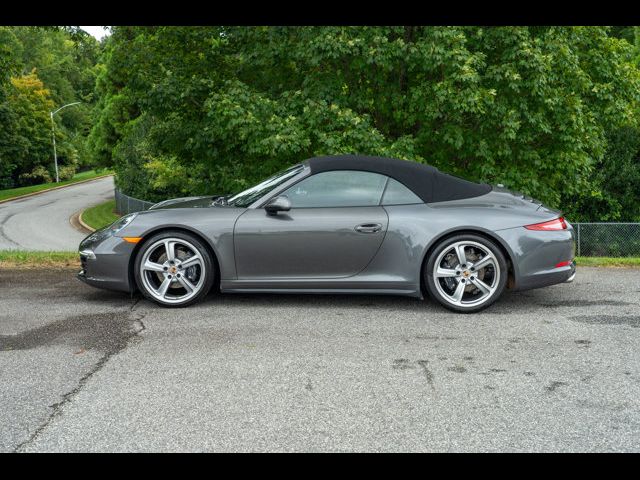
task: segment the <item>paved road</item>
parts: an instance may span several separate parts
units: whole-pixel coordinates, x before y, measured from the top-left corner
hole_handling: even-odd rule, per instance
[[[188,309],[163,309],[137,297],[96,290],[76,281],[69,270],[4,272],[0,279],[0,451],[228,451],[267,450],[464,451],[640,451],[640,270],[581,268],[575,282],[528,292],[508,294],[489,310],[477,315],[454,315],[428,302],[398,297],[350,296],[213,295],[204,303]]]
[[[5,203],[0,204],[0,250],[17,250],[68,251],[76,251],[79,243],[86,235],[71,226],[69,219],[73,214],[87,207],[101,203],[113,198],[114,191],[113,176],[93,181],[76,185]]]

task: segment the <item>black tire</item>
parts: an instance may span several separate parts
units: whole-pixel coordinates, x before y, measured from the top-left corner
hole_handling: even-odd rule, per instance
[[[134,264],[134,275],[138,288],[144,297],[164,307],[175,308],[180,308],[195,304],[205,298],[214,284],[216,279],[216,269],[208,249],[199,238],[194,235],[182,231],[168,230],[156,234],[145,240],[138,252]],[[177,301],[163,301],[154,296],[147,288],[142,278],[141,268],[141,264],[146,252],[158,242],[167,239],[175,239],[178,241],[183,240],[195,247],[202,258],[200,274],[205,274],[199,291],[191,297],[183,302]]]
[[[502,294],[506,286],[508,275],[508,268],[506,259],[502,251],[495,242],[490,240],[483,236],[472,234],[458,234],[460,235],[451,236],[439,241],[426,260],[426,264],[423,273],[424,284],[430,297],[446,308],[452,311],[462,313],[474,313],[485,309],[494,303]],[[472,242],[481,245],[493,254],[495,258],[495,266],[499,273],[494,285],[491,287],[496,289],[481,303],[474,305],[463,306],[454,304],[444,296],[442,284],[440,290],[436,285],[436,281],[434,275],[435,263],[444,251],[452,248],[450,246],[458,242]]]

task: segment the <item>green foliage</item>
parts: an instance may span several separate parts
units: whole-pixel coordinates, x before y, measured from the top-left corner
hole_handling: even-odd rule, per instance
[[[50,111],[67,103],[82,101],[79,106],[63,110],[55,116],[59,163],[63,165],[70,165],[69,172],[75,169],[75,164],[88,165],[92,163],[85,144],[92,122],[93,91],[97,72],[96,64],[99,52],[99,44],[94,38],[75,30],[53,27],[0,27],[0,188],[9,188],[22,182],[32,183],[36,177],[36,167],[46,168],[53,175],[53,155],[51,141]]]
[[[592,179],[593,188],[581,193],[572,199],[575,203],[574,208],[577,213],[573,219],[577,221],[588,221],[594,219],[602,221],[640,221],[640,129],[627,126],[611,130],[608,134],[608,142],[606,153],[598,163]]]
[[[13,174],[17,167],[17,164],[15,156],[18,148],[15,144],[15,136],[17,118],[16,114],[11,108],[8,101],[9,93],[12,87],[10,82],[11,76],[17,72],[18,68],[18,63],[14,53],[19,47],[19,43],[10,28],[6,27],[0,27],[0,189],[13,187]]]
[[[36,167],[48,164],[51,156],[51,136],[49,112],[53,107],[53,102],[50,98],[50,92],[45,87],[34,71],[27,75],[11,78],[11,89],[7,100],[9,107],[16,117],[12,132],[12,148],[15,158],[21,159],[18,172],[18,179],[36,178],[25,174],[35,171]]]
[[[49,110],[77,100],[83,104],[62,111],[55,117],[61,177],[70,178],[78,167],[91,164],[116,168],[118,185],[131,195],[155,201],[174,196],[235,192],[282,168],[314,155],[345,153],[386,155],[428,163],[460,176],[517,189],[565,211],[572,220],[640,220],[640,128],[637,121],[640,96],[640,27],[115,27],[103,46],[77,27],[0,27],[0,188],[33,183],[53,175]]]
[[[589,213],[604,215],[626,208],[609,202],[610,188],[594,174],[606,161],[609,132],[637,126],[637,107],[640,96],[640,73],[633,61],[635,51],[627,37],[636,30],[615,31],[602,27],[246,27],[114,27],[99,68],[97,87],[99,113],[90,138],[91,148],[102,164],[116,166],[119,184],[129,194],[151,200],[183,195],[233,192],[290,164],[318,154],[358,153],[388,155],[429,163],[451,173],[520,190],[576,216],[600,201],[602,208]]]
[[[609,143],[607,152],[597,171],[603,188],[603,196],[614,199],[620,206],[620,221],[640,221],[640,132],[638,128],[625,127],[611,132],[609,136]]]
[[[47,169],[41,165],[37,165],[31,172],[19,174],[20,183],[25,186],[42,184],[51,182],[52,178]]]
[[[76,168],[75,165],[67,165],[59,167],[59,177],[60,181],[64,181],[71,180],[74,176],[76,172]]]

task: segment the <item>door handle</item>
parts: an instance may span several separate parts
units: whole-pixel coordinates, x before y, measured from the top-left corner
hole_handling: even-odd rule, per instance
[[[376,233],[382,230],[382,225],[378,223],[366,223],[364,224],[357,225],[354,229],[358,232],[363,233]]]

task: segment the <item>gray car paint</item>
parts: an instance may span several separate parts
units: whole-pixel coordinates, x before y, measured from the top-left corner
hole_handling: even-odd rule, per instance
[[[261,279],[312,278],[327,279],[353,276],[364,270],[376,254],[385,236],[389,217],[383,207],[355,207],[351,208],[301,208],[266,216],[263,209],[249,209],[238,218],[235,227],[234,240],[237,275],[238,280]],[[371,233],[359,233],[355,228],[364,224],[377,224],[381,230]]]
[[[575,272],[575,264],[554,269],[555,263],[574,259],[574,233],[572,227],[561,231],[529,231],[523,226],[557,218],[559,213],[521,195],[497,188],[479,197],[438,203],[369,207],[297,209],[271,216],[262,207],[272,198],[310,174],[309,167],[245,209],[212,204],[213,197],[177,199],[138,214],[132,222],[114,236],[99,240],[90,235],[80,245],[80,250],[93,250],[96,259],[83,258],[84,271],[79,277],[91,285],[125,291],[136,290],[130,269],[138,246],[122,241],[122,237],[147,237],[162,230],[176,228],[198,234],[211,249],[219,265],[221,291],[236,291],[382,293],[421,296],[422,266],[430,248],[446,235],[461,231],[484,233],[502,246],[513,266],[512,289],[535,288],[565,281]],[[358,233],[353,228],[362,223],[379,223],[382,227],[378,233]]]

